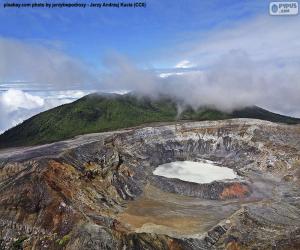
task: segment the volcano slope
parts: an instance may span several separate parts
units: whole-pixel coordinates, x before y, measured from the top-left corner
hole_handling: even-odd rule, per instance
[[[213,120],[218,120],[234,118],[247,118],[258,119],[289,124],[300,124],[300,119],[274,113],[256,106],[251,106],[229,112],[220,111],[216,109],[203,106],[196,109],[173,97],[162,96],[154,99],[146,96],[142,96],[131,93],[121,95],[115,94],[95,93],[83,97],[71,103],[65,104],[38,114],[11,128],[0,135],[0,149],[9,147],[30,146],[55,142],[68,139],[83,134],[105,132],[148,124],[160,122],[194,121]]]
[[[73,139],[40,146],[0,150],[0,249],[251,249],[300,249],[300,125],[285,125],[253,119],[233,119],[220,121],[190,122],[84,135]],[[219,165],[234,169],[239,176],[235,179],[199,184],[153,175],[153,171],[161,164],[182,160],[199,161],[204,159],[212,161]]]

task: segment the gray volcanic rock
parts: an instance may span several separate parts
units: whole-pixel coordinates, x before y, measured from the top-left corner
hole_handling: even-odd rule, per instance
[[[177,249],[300,249],[300,126],[279,124],[257,120],[245,119],[233,119],[220,121],[194,122],[130,129],[119,131],[79,136],[73,139],[51,144],[33,147],[0,150],[0,249]],[[198,161],[202,159],[214,161],[216,164],[234,169],[240,177],[230,181],[219,181],[206,184],[193,183],[152,175],[153,170],[160,164],[183,160]]]

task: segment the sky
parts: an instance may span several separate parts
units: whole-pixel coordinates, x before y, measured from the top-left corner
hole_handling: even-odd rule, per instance
[[[196,108],[202,105],[211,106],[229,112],[235,109],[251,105],[258,105],[275,112],[300,117],[300,97],[300,16],[269,16],[269,1],[256,0],[232,1],[202,0],[171,1],[148,0],[145,8],[65,8],[61,9],[31,8],[4,8],[3,4],[9,2],[37,2],[29,0],[0,0],[0,133],[39,112],[77,99],[91,92],[112,92],[137,91],[143,94],[154,96],[167,93],[182,99],[188,104]],[[47,0],[51,3],[62,1],[56,0]],[[84,0],[76,2],[91,2]],[[63,2],[74,2],[69,0]]]

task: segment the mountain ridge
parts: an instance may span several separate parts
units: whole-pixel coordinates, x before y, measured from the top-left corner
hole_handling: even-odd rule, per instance
[[[212,108],[202,107],[195,110],[192,107],[188,106],[178,115],[178,101],[166,96],[160,98],[154,99],[147,97],[140,97],[131,93],[122,95],[116,94],[99,94],[95,93],[83,97],[71,103],[65,104],[40,113],[26,120],[20,124],[6,131],[0,135],[0,148],[23,146],[28,146],[40,144],[49,143],[66,139],[82,134],[110,131],[123,128],[133,127],[156,122],[165,122],[184,121],[189,120],[193,121],[214,120],[220,120],[234,118],[252,118],[276,122],[291,124],[300,124],[300,119],[276,114],[256,106],[248,107],[228,113],[220,111]]]

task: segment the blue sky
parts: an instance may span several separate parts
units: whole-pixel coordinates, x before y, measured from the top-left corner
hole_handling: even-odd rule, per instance
[[[62,49],[67,53],[97,67],[101,63],[101,59],[108,53],[112,51],[125,55],[138,63],[144,64],[149,63],[155,65],[172,64],[176,58],[174,54],[179,43],[195,36],[200,36],[213,29],[220,29],[268,11],[268,1],[227,1],[190,1],[165,1],[149,0],[146,8],[135,9],[131,8],[73,9],[0,9],[0,34],[4,37],[14,38],[33,43],[42,43],[47,46],[56,46]]]
[[[196,108],[204,105],[212,106],[226,112],[247,106],[257,105],[275,112],[300,117],[300,31],[300,16],[269,16],[269,1],[257,0],[201,0],[147,0],[147,8],[135,9],[131,8],[71,9],[29,9],[3,8],[3,3],[12,0],[0,0],[0,133],[37,113],[77,99],[91,92],[114,92],[135,91],[146,95],[171,94]],[[61,2],[61,0],[48,0],[48,2]],[[16,4],[25,0],[15,0]],[[37,2],[31,0],[25,2]],[[75,2],[67,0],[63,2]]]

